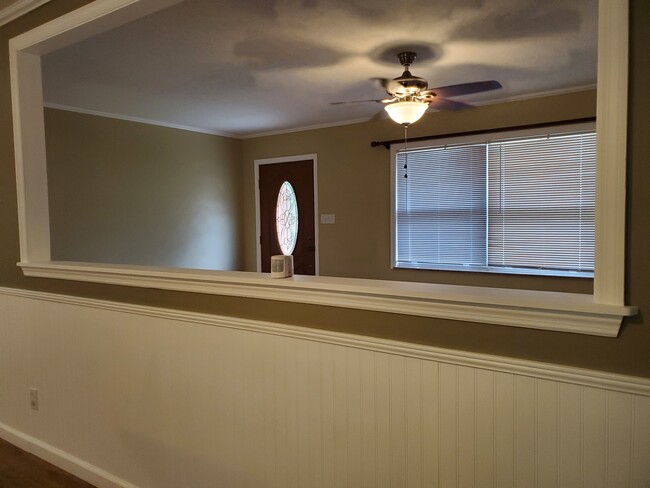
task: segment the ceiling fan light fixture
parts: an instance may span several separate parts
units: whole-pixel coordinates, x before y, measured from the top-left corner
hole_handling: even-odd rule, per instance
[[[429,106],[427,102],[403,101],[386,105],[385,108],[391,119],[400,124],[411,124],[419,120],[423,115]]]

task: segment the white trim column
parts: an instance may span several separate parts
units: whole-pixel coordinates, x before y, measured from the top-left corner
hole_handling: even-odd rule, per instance
[[[629,9],[628,0],[600,0],[599,6],[598,81],[597,104],[597,146],[595,252],[594,300],[597,304],[624,305],[626,178],[627,115],[628,91],[628,41]]]

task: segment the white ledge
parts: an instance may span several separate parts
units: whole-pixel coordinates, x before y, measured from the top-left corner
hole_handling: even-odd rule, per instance
[[[632,306],[619,306],[595,303],[592,295],[568,293],[387,281],[332,277],[296,276],[286,279],[275,279],[264,273],[159,268],[153,267],[64,262],[30,263],[18,263],[26,276],[59,279],[222,295],[340,307],[510,326],[612,337],[617,337],[623,317],[637,314],[637,308]]]

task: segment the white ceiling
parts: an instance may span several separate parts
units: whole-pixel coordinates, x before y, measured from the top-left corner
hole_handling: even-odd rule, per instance
[[[463,97],[458,100],[481,103],[527,96],[552,91],[571,91],[596,84],[597,0],[239,0],[186,0],[180,4],[43,57],[44,95],[47,104],[196,128],[200,130],[243,137],[258,134],[368,119],[382,112],[380,104],[329,105],[335,101],[382,98],[386,93],[372,77],[395,78],[402,70],[395,55],[403,46],[417,50],[419,57],[410,71],[429,80],[430,87],[489,79],[501,81],[503,90]]]

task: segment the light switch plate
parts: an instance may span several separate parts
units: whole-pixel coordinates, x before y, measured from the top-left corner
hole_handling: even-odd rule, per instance
[[[320,223],[323,224],[335,224],[335,214],[321,214],[320,217]]]

